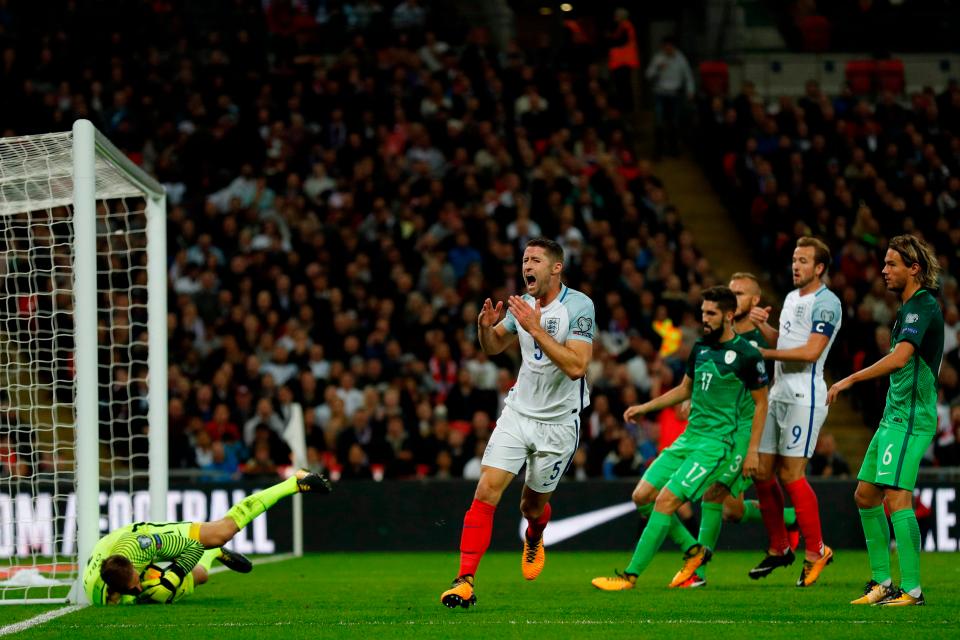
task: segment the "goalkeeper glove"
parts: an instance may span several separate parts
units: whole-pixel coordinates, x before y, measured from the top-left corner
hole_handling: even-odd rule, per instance
[[[143,590],[138,598],[138,603],[143,604],[150,604],[155,603],[168,604],[173,602],[175,594],[183,579],[185,573],[177,564],[172,564],[168,570],[163,573],[160,577],[144,581],[140,584]]]

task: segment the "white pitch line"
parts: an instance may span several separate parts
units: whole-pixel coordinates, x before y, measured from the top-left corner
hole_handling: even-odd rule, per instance
[[[0,636],[2,636],[19,633],[36,626],[41,625],[49,621],[68,614],[83,608],[83,605],[71,605],[55,610],[46,612],[21,622],[11,624],[0,628]]]
[[[128,623],[98,624],[97,629],[115,629],[134,630],[138,629],[233,628],[273,628],[305,625],[320,628],[347,627],[411,628],[416,626],[435,627],[455,627],[464,625],[490,627],[508,626],[513,627],[528,625],[545,626],[595,626],[622,625],[624,620],[597,620],[584,619],[548,621],[526,620],[482,621],[448,620],[349,621],[345,620],[313,623],[305,623],[301,621],[245,622],[152,623]],[[689,619],[674,619],[658,620],[632,620],[630,624],[651,625],[732,625],[745,623],[776,626],[834,625],[840,623],[885,626],[902,624],[902,621],[890,619],[866,620],[830,620],[784,621],[775,620],[751,621],[721,619],[711,620]],[[924,621],[925,624],[952,625],[956,622],[952,620]],[[60,626],[64,630],[86,629],[86,625],[69,624]]]

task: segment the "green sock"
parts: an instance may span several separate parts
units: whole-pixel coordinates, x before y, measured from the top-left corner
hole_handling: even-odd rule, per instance
[[[672,517],[671,525],[669,531],[669,537],[684,551],[695,544],[696,541],[675,513]],[[654,503],[648,503],[637,508],[640,515],[649,519],[654,507]]]
[[[783,513],[785,525],[789,527],[796,523],[796,513],[795,509],[791,507],[792,508],[785,508]]]
[[[748,500],[744,502],[744,512],[739,522],[742,524],[756,522],[762,522],[762,515],[759,506],[758,501],[754,500]]]
[[[913,508],[906,508],[891,514],[891,520],[896,538],[901,574],[901,588],[915,597],[920,593],[920,559],[921,543],[919,526]]]
[[[236,504],[227,512],[227,516],[234,520],[238,528],[242,529],[254,519],[271,507],[280,499],[294,494],[298,492],[295,475],[283,481],[248,497]]]
[[[719,537],[722,525],[722,503],[703,502],[701,505],[701,518],[698,542],[712,551],[715,550],[716,544]],[[706,575],[705,570],[705,565],[701,565],[696,572],[698,576],[705,579]]]
[[[205,551],[197,565],[202,567],[209,572],[213,562],[220,554],[220,548],[213,548]]]
[[[669,536],[672,541],[677,544],[681,551],[685,551],[696,544],[697,541],[676,514],[673,514],[669,531]]]
[[[669,531],[669,537],[677,544],[680,549],[684,551],[694,545],[696,541],[690,532],[675,513],[672,517],[671,525]],[[638,511],[642,517],[649,518],[654,508],[654,503],[649,503],[638,507]]]
[[[883,507],[879,505],[871,508],[859,510],[867,548],[872,580],[882,584],[887,583],[891,580],[889,552],[889,529],[886,516]]]
[[[627,573],[638,575],[642,573],[648,565],[665,540],[671,527],[673,516],[653,511],[638,543],[632,558],[626,569]]]
[[[739,523],[762,522],[762,514],[757,500],[748,500],[744,502],[744,513]],[[784,521],[786,526],[793,526],[796,522],[796,515],[795,508],[784,508]]]

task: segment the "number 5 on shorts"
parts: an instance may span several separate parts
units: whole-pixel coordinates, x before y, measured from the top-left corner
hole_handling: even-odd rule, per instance
[[[548,477],[551,481],[557,478],[562,471],[561,467],[562,463],[562,460],[558,460],[553,467],[552,474]]]

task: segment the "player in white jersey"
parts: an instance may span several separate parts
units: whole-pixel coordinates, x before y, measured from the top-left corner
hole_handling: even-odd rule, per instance
[[[527,242],[521,267],[527,292],[522,296],[509,296],[506,317],[499,322],[504,305],[486,300],[478,318],[480,345],[486,354],[501,353],[518,337],[523,358],[517,381],[510,392],[481,462],[481,474],[473,501],[464,519],[460,548],[460,571],[450,588],[441,595],[442,605],[467,608],[476,603],[473,584],[475,571],[490,542],[494,512],[506,488],[526,463],[526,475],[519,509],[528,522],[521,563],[522,574],[528,581],[537,578],[545,563],[542,535],[551,514],[549,500],[578,447],[580,411],[590,403],[584,377],[592,355],[595,320],[594,304],[589,297],[562,284],[563,250],[558,243],[540,237]]]
[[[795,509],[797,522],[805,543],[805,557],[801,574],[796,584],[800,587],[812,585],[833,556],[832,550],[823,544],[817,498],[805,475],[805,468],[814,450],[820,429],[827,416],[826,397],[827,388],[823,378],[824,363],[841,323],[842,315],[840,301],[822,282],[831,261],[829,249],[820,239],[805,237],[798,240],[792,259],[793,283],[797,288],[787,295],[780,316],[778,331],[767,324],[770,308],[753,307],[751,318],[775,349],[760,349],[763,358],[776,361],[774,381],[770,393],[770,406],[759,450],[760,460],[758,472],[754,478],[764,522],[770,541],[767,556],[748,574],[755,579],[767,576],[777,567],[788,566],[794,562],[783,517],[784,499],[780,484],[787,490]]]

